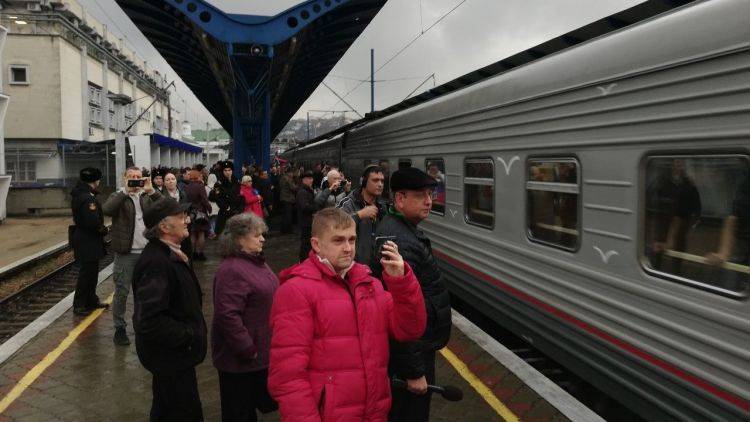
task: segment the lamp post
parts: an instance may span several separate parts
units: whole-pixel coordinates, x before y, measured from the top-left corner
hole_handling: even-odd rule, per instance
[[[129,96],[122,94],[108,94],[108,99],[114,103],[116,124],[115,125],[116,134],[115,141],[115,171],[117,176],[118,185],[122,184],[122,178],[118,176],[125,174],[127,151],[125,140],[125,132],[131,128],[124,129],[124,107],[132,102]]]

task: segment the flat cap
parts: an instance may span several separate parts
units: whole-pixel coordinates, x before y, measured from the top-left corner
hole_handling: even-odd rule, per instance
[[[91,167],[87,167],[80,171],[80,179],[85,183],[92,183],[102,179],[102,173],[99,169]]]
[[[416,167],[407,167],[409,168],[400,169],[391,174],[390,181],[390,188],[392,192],[397,192],[403,190],[420,190],[426,188],[433,188],[437,185],[437,181]]]
[[[181,204],[170,198],[166,198],[162,197],[155,201],[144,213],[144,224],[148,230],[158,224],[162,220],[168,216],[180,214],[186,212],[190,206],[189,204]]]

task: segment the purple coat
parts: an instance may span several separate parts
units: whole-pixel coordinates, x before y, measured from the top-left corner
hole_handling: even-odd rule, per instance
[[[214,366],[223,372],[240,373],[262,370],[268,367],[271,334],[269,324],[269,318],[274,294],[279,285],[277,277],[267,265],[263,257],[243,254],[225,258],[220,265],[215,276],[213,292],[214,310],[211,341]],[[257,358],[252,358],[257,352]]]

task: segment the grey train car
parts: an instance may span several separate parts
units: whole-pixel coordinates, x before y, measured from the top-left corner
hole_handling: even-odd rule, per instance
[[[344,167],[352,174],[369,162],[387,159],[392,169],[409,164],[428,170],[440,181],[432,215],[423,224],[444,269],[452,294],[518,335],[649,420],[750,420],[750,45],[750,0],[710,0],[689,2],[542,57],[533,57],[523,64],[401,110],[367,117],[327,142],[340,146]],[[298,151],[314,163],[316,143]]]

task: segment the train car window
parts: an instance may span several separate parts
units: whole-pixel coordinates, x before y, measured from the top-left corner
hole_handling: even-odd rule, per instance
[[[572,159],[536,159],[527,161],[527,233],[530,240],[569,250],[574,250],[579,246],[580,230],[578,220],[578,210],[580,185],[579,180],[579,166],[577,161]]]
[[[425,159],[425,168],[428,175],[436,180],[437,184],[433,193],[433,199],[431,212],[441,215],[444,215],[445,211],[446,189],[445,163],[443,158]]]
[[[412,167],[412,160],[410,159],[399,159],[398,164],[398,169],[402,169]]]
[[[750,157],[741,155],[705,155],[701,156],[656,156],[648,158],[645,184],[644,259],[646,270],[664,277],[729,296],[746,296],[750,290]]]
[[[482,158],[478,159],[466,159],[464,168],[465,218],[467,223],[491,229],[494,227],[494,163],[492,159],[488,158]]]

